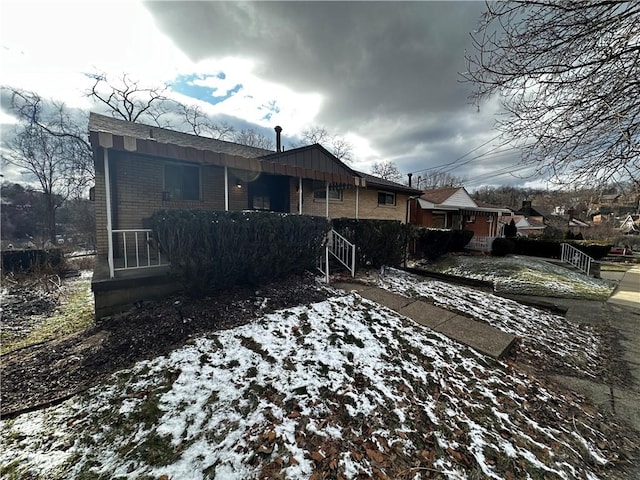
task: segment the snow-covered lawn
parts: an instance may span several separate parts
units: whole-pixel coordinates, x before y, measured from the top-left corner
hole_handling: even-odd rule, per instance
[[[542,296],[606,300],[615,287],[615,283],[606,280],[593,278],[579,272],[573,271],[538,258],[525,256],[511,255],[504,257],[488,257],[457,255],[450,255],[424,265],[426,269],[433,271],[461,277],[488,281],[493,282],[495,291],[501,293],[536,295]]]
[[[540,363],[585,377],[594,377],[601,368],[598,362],[602,360],[600,353],[601,338],[596,327],[589,325],[576,325],[567,321],[563,317],[515,302],[483,291],[410,274],[396,269],[388,269],[385,275],[379,278],[378,286],[409,297],[423,298],[439,307],[454,311],[491,325],[502,331],[519,336],[522,340],[522,347],[529,354],[538,359]]]
[[[343,295],[338,292],[326,301],[269,314],[252,323],[197,339],[167,356],[141,362],[112,376],[110,381],[60,405],[0,422],[0,465],[3,478],[160,478],[164,479],[337,478],[419,479],[424,478],[565,478],[616,478],[617,427],[578,398],[553,391],[531,376],[460,345],[354,293]]]

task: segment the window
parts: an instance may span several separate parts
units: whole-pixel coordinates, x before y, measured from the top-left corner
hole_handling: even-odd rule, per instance
[[[330,187],[329,192],[329,201],[343,201],[343,189],[338,189],[334,187]],[[324,201],[326,197],[326,189],[320,189],[314,191],[314,199]]]
[[[200,200],[200,167],[192,165],[173,163],[164,163],[164,186],[163,199],[176,200]]]
[[[393,206],[396,204],[396,198],[394,193],[384,192],[378,192],[378,205],[382,205]]]
[[[254,196],[253,199],[253,209],[260,210],[270,210],[270,197],[268,196]]]

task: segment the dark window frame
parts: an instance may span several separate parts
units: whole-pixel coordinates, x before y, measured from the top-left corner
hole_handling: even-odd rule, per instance
[[[343,202],[344,200],[343,189],[339,188],[335,188],[329,187],[329,202]],[[326,200],[326,188],[322,189],[317,189],[313,191],[313,195],[314,201],[318,201],[325,202]],[[337,198],[331,194],[336,195],[337,193]]]
[[[202,170],[200,165],[183,162],[164,161],[163,164],[163,200],[166,196],[171,201],[201,201],[202,197]],[[167,172],[168,168],[173,170],[168,176]]]
[[[384,191],[379,190],[378,192],[377,203],[378,201],[378,206],[396,206],[396,194],[392,192]],[[390,203],[386,200],[390,199],[388,198],[392,199],[392,203]],[[382,202],[381,199],[385,199]]]

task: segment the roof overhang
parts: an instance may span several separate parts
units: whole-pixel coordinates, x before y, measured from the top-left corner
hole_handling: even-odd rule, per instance
[[[451,211],[465,211],[479,213],[502,214],[511,214],[511,210],[507,209],[499,208],[475,207],[450,205],[444,204],[437,204],[421,198],[417,199],[419,206],[423,209],[428,210]]]
[[[159,142],[153,138],[144,139],[114,134],[102,131],[90,131],[90,141],[92,146],[118,151],[195,163],[200,165],[223,166],[236,169],[317,180],[339,185],[366,187],[366,180],[347,171],[340,173],[325,172],[296,166],[282,164],[267,159],[251,158],[172,144]]]

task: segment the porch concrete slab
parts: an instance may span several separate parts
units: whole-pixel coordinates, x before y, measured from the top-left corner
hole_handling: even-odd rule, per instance
[[[518,338],[514,335],[503,332],[485,323],[479,322],[459,315],[455,315],[436,327],[435,330],[453,339],[469,346],[485,354],[495,358],[501,358],[507,354]]]
[[[445,310],[423,301],[417,300],[403,307],[398,312],[408,317],[420,324],[435,329],[439,325],[457,315],[455,313]]]

